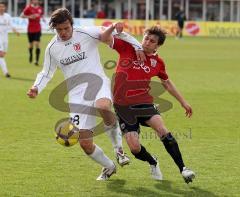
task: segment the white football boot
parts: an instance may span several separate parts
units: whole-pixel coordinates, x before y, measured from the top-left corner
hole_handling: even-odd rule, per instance
[[[185,182],[188,184],[190,182],[192,182],[195,177],[195,173],[191,170],[185,167],[184,167],[182,172],[181,173]]]
[[[128,165],[130,162],[130,160],[128,156],[126,156],[126,154],[121,150],[123,149],[120,149],[115,152],[116,156],[116,159],[119,165],[122,167],[125,165]]]
[[[106,167],[102,168],[102,172],[101,173],[96,180],[104,181],[109,179],[115,172],[116,174],[116,166],[113,162],[113,166],[110,168],[104,168]]]
[[[150,172],[153,179],[158,180],[163,180],[163,176],[160,169],[159,164],[159,163],[156,157],[152,157],[156,160],[157,164],[155,165],[150,165]]]

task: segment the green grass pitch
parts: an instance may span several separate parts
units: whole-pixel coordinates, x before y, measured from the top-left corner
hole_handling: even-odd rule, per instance
[[[41,68],[28,63],[27,39],[25,33],[19,37],[10,34],[9,41],[9,51],[6,57],[9,70],[12,78],[7,80],[0,71],[0,196],[85,196],[125,196],[165,196],[169,197],[178,196],[201,196],[205,197],[224,196],[240,196],[240,158],[240,129],[239,125],[240,103],[240,52],[240,39],[194,38],[186,38],[179,40],[169,37],[158,52],[165,60],[169,75],[181,92],[192,106],[194,113],[191,119],[185,118],[184,111],[175,100],[165,92],[161,97],[173,103],[173,108],[162,115],[168,128],[174,133],[178,141],[186,165],[196,172],[196,179],[189,185],[185,184],[177,168],[159,140],[151,129],[147,128],[142,129],[141,142],[150,152],[158,157],[165,181],[157,182],[150,178],[149,167],[146,163],[134,159],[124,142],[125,150],[131,158],[131,164],[123,168],[118,167],[118,172],[108,182],[99,182],[95,181],[102,168],[85,155],[78,145],[66,148],[56,143],[54,136],[54,125],[58,120],[67,116],[68,114],[55,110],[49,105],[48,98],[50,93],[63,79],[59,69],[55,74],[54,78],[36,100],[30,100],[26,95],[27,90],[32,84]],[[110,141],[105,134],[95,137],[95,142],[102,147],[106,154],[114,160],[114,156]],[[116,59],[117,55],[106,46],[100,45],[100,51],[103,63],[110,59]],[[43,50],[52,35],[43,35],[42,44],[41,64],[43,59]],[[105,70],[109,77],[113,74],[113,70]]]

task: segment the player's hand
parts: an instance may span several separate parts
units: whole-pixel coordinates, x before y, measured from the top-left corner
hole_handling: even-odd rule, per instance
[[[193,112],[191,106],[187,103],[183,103],[182,106],[185,110],[186,117],[190,118],[192,116]]]
[[[36,19],[37,18],[36,14],[31,14],[33,15],[29,15],[29,19]]]
[[[142,63],[146,61],[146,57],[143,51],[141,50],[137,50],[136,52],[137,60]]]
[[[115,28],[117,32],[117,33],[121,33],[123,30],[124,26],[122,22],[116,22],[118,23],[114,23],[113,25]]]
[[[30,98],[36,98],[38,94],[38,88],[34,86],[28,90],[27,94],[29,97]]]

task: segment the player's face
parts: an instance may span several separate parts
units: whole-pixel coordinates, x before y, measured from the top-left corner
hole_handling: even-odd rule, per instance
[[[72,36],[73,30],[73,28],[69,20],[68,20],[63,23],[56,25],[55,30],[56,28],[57,33],[61,40],[65,41],[69,40]]]
[[[5,11],[6,8],[5,5],[0,3],[0,14],[2,15]]]
[[[31,4],[35,5],[35,6],[39,4],[39,1],[37,0],[31,0]]]
[[[158,36],[151,34],[145,34],[142,41],[142,46],[144,50],[144,51],[146,54],[150,54],[155,53],[158,47],[159,47],[158,42]]]

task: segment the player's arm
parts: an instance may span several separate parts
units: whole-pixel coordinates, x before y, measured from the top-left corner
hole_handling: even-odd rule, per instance
[[[111,46],[113,45],[113,36],[117,37],[117,38],[129,43],[130,44],[131,44],[134,49],[135,49],[137,57],[139,61],[145,61],[146,59],[143,49],[141,45],[138,41],[137,39],[123,31],[123,23],[119,22],[118,23],[114,23],[105,29],[100,35],[100,41],[101,41]]]
[[[18,37],[20,34],[17,30],[13,25],[12,23],[12,19],[10,15],[9,16],[9,29],[13,29],[12,30]]]
[[[121,33],[123,31],[123,27],[122,23],[114,23],[104,29],[102,33],[100,35],[100,41],[106,43],[108,45],[112,45],[113,43],[113,31],[115,30],[118,32],[116,33]]]
[[[38,17],[34,14],[30,15],[26,15],[23,13],[21,13],[20,17],[23,18],[34,19]]]
[[[18,37],[20,34],[17,30],[15,30],[17,29],[13,27],[12,30]]]
[[[41,72],[39,73],[38,74],[34,83],[32,87],[28,90],[27,95],[31,98],[35,98],[46,86],[53,76],[55,71],[56,71],[57,65],[56,61],[53,60],[55,59],[51,56],[50,52],[49,47],[48,47],[45,52],[45,55],[43,68]]]
[[[37,15],[35,14],[30,14],[28,7],[26,7],[20,15],[21,18],[33,19],[37,18]]]
[[[187,117],[191,117],[193,112],[191,107],[184,98],[181,94],[177,89],[173,83],[170,79],[166,80],[162,80],[162,83],[165,89],[173,96],[178,100],[181,105],[185,110],[185,113]]]

